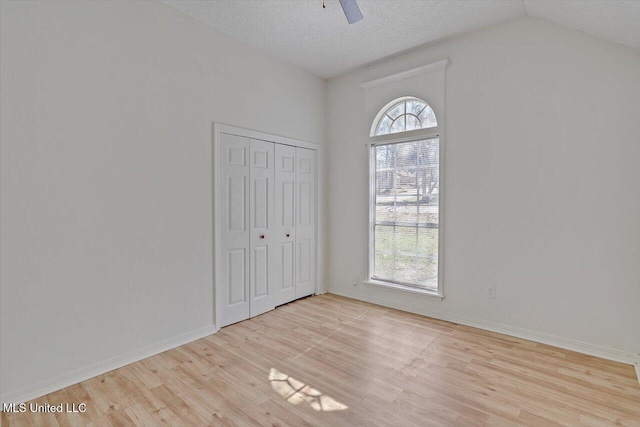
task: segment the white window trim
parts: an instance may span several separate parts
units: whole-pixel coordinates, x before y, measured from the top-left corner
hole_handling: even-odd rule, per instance
[[[422,74],[428,73],[446,68],[450,62],[448,58],[436,62],[398,73],[373,80],[368,81],[360,84],[360,87],[365,90],[389,84]]]
[[[370,137],[367,145],[369,164],[369,207],[368,256],[367,279],[363,284],[383,287],[438,298],[442,301],[444,297],[444,277],[443,273],[444,267],[443,257],[444,249],[443,239],[444,231],[444,170],[444,136],[441,128],[443,120],[438,116],[438,127],[396,133]],[[372,154],[374,146],[406,142],[432,138],[439,138],[439,197],[438,214],[439,218],[438,225],[438,287],[436,291],[380,280],[372,278],[374,262],[374,225],[375,203],[375,159]]]
[[[363,282],[364,284],[369,285],[382,287],[411,293],[419,294],[441,299],[444,299],[444,295],[438,291],[434,292],[426,289],[422,289],[415,287],[383,281],[372,279]]]

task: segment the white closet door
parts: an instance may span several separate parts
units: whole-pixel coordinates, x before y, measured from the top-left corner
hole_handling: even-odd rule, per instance
[[[296,148],[296,231],[296,299],[305,296],[315,293],[315,227],[316,221],[315,214],[316,210],[315,203],[315,150]]]
[[[219,223],[219,250],[220,258],[218,263],[220,283],[218,283],[220,301],[217,302],[217,307],[220,311],[218,318],[221,327],[249,318],[250,313],[249,282],[249,243],[249,153],[250,139],[243,137],[221,134],[218,150],[219,185],[220,195],[219,200],[222,205],[216,208],[220,216]]]
[[[274,243],[275,247],[274,280],[274,296],[276,305],[284,304],[296,299],[295,286],[295,241],[296,237],[295,210],[295,162],[296,147],[289,146],[275,143],[275,212]]]
[[[274,148],[274,143],[251,139],[250,146],[250,245],[251,250],[250,259],[250,315],[253,317],[275,308],[275,304],[273,296],[273,274],[275,258],[273,254],[275,249],[274,218],[274,179],[275,175]]]

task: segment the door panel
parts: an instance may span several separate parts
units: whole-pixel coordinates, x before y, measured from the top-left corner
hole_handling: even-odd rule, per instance
[[[227,285],[229,298],[228,303],[229,306],[245,302],[245,265],[246,261],[245,250],[243,247],[238,249],[233,249],[228,251],[228,278]]]
[[[268,229],[268,223],[269,209],[268,205],[269,199],[269,186],[271,179],[267,178],[261,178],[259,179],[253,179],[254,191],[253,203],[252,208],[254,212],[254,229]]]
[[[311,250],[311,243],[310,239],[298,239],[298,263],[299,269],[298,273],[299,279],[301,283],[305,283],[311,281],[311,260],[310,256]]]
[[[294,242],[283,242],[281,245],[281,264],[282,268],[281,273],[281,291],[291,291],[291,299],[295,298],[294,289],[294,271],[295,257]]]
[[[295,238],[296,234],[295,221],[295,148],[290,146],[275,144],[276,166],[275,175],[276,187],[275,220],[276,224],[275,233],[276,243],[280,249],[277,253],[274,265],[275,295],[276,305],[280,305],[296,299],[295,288]]]
[[[219,221],[220,226],[219,235],[215,237],[219,243],[219,253],[221,258],[218,263],[220,283],[218,296],[220,300],[217,304],[217,319],[220,327],[246,319],[250,315],[249,288],[249,264],[247,259],[249,252],[249,156],[249,138],[221,134],[218,150],[217,162],[220,195],[219,200],[225,205],[217,209],[221,217]]]
[[[246,185],[247,177],[243,176],[228,176],[228,198],[227,202],[228,210],[228,231],[246,231],[244,220],[245,220],[246,204]]]
[[[251,192],[250,221],[251,227],[249,231],[251,248],[250,268],[251,272],[250,285],[250,293],[251,297],[250,310],[251,317],[261,314],[274,308],[275,304],[273,293],[273,264],[277,247],[274,243],[274,173],[275,168],[274,157],[275,144],[263,141],[251,139],[250,144],[250,157],[251,161],[250,170]]]
[[[276,199],[281,205],[281,214],[279,218],[280,226],[286,229],[288,227],[292,229],[295,226],[294,221],[294,196],[295,192],[294,185],[294,174],[290,174],[292,177],[281,177],[279,182],[276,176],[276,180],[279,185],[280,192],[278,195],[280,199]]]
[[[300,204],[299,225],[305,226],[309,226],[311,223],[311,214],[312,208],[310,199],[312,195],[310,182],[301,182],[299,185],[299,196]]]
[[[255,284],[253,297],[261,297],[268,294],[268,273],[269,265],[268,267],[269,258],[268,254],[269,248],[268,246],[261,246],[253,248],[255,266],[254,266]]]
[[[315,151],[296,147],[296,159],[298,167],[296,173],[296,249],[295,278],[296,298],[313,294],[315,290],[315,263],[316,229],[315,224],[316,220],[315,181],[316,166]]]

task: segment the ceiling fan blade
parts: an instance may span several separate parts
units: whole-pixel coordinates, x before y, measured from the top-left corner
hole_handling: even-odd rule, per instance
[[[349,23],[350,24],[360,21],[363,17],[363,16],[357,4],[356,0],[339,0],[342,8]]]

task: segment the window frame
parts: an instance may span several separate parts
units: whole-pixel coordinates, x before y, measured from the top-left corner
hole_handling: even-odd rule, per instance
[[[370,133],[370,137],[386,137],[390,135],[395,135],[422,130],[423,131],[433,131],[433,129],[437,129],[439,124],[436,115],[436,126],[424,127],[408,131],[397,132],[378,135],[375,134],[383,118],[388,115],[388,112],[400,103],[404,103],[406,108],[406,103],[410,101],[416,101],[424,103],[426,108],[428,108],[435,114],[432,106],[423,99],[412,96],[402,96],[404,97],[397,98],[386,104],[377,114],[371,125]],[[406,112],[405,108],[405,112],[395,119],[390,119],[394,122],[401,116],[406,116],[408,115],[415,116],[414,114]]]
[[[443,257],[444,249],[443,241],[444,227],[444,150],[443,118],[439,115],[435,115],[439,126],[376,136],[370,135],[367,146],[369,165],[369,215],[367,280],[363,283],[372,285],[434,297],[444,300],[444,277],[443,273],[444,267]],[[439,143],[439,160],[438,165],[439,171],[438,192],[438,270],[437,289],[434,291],[396,282],[373,279],[375,250],[375,236],[376,166],[376,159],[374,153],[377,146],[419,141],[438,137]],[[383,107],[376,117],[371,128],[373,133],[377,127],[379,118],[390,105],[394,105],[406,96],[394,100]]]

